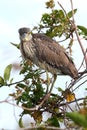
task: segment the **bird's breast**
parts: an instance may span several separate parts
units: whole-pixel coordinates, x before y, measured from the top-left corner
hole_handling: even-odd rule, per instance
[[[21,44],[21,48],[20,46],[22,54],[25,59],[28,59],[32,61],[35,59],[35,48],[33,44],[31,43],[33,42],[24,42]]]

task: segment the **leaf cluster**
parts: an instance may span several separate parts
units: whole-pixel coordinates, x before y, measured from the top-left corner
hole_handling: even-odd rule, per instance
[[[20,74],[23,74],[24,76],[24,78],[23,82],[20,83],[20,81],[16,86],[16,90],[17,88],[16,93],[17,91],[16,96],[17,94],[18,98],[16,98],[17,102],[17,104],[22,103],[22,106],[29,107],[27,108],[32,107],[33,107],[37,104],[40,99],[44,94],[44,87],[43,89],[40,77],[40,72],[42,72],[38,69],[36,69],[34,70],[31,65],[30,67],[27,63],[23,63],[22,66],[22,71],[21,69]],[[19,96],[18,97],[19,93],[18,92],[20,91],[21,95]]]
[[[36,69],[32,67],[34,66],[30,66],[26,63],[28,62],[26,62],[22,64],[22,69],[19,73],[24,75],[24,78],[23,82],[16,84],[15,89],[16,87],[16,91],[13,95],[11,93],[11,97],[12,96],[15,98],[17,105],[20,105],[20,103],[22,107],[29,108],[33,108],[41,102],[46,94],[46,89],[45,89],[47,82],[42,79],[41,77],[42,71],[39,70],[41,69]],[[42,115],[44,111],[49,111],[47,112],[54,113],[52,114],[56,117],[52,119],[52,122],[51,119],[46,122],[46,123],[50,125],[54,124],[54,120],[56,120],[55,125],[56,126],[58,125],[59,126],[57,114],[61,116],[61,114],[55,113],[58,111],[57,104],[58,106],[58,101],[61,102],[62,102],[63,99],[59,96],[55,95],[57,94],[53,94],[52,93],[51,98],[48,99],[39,109],[34,111],[32,109],[31,111],[24,109],[20,116],[20,119],[22,122],[22,118],[25,114],[29,114],[33,117],[36,122],[37,123],[41,123],[42,121]]]
[[[70,11],[67,13],[63,12],[65,11],[61,9],[58,9],[60,10],[55,9],[51,10],[51,13],[44,13],[42,16],[41,21],[39,25],[40,32],[41,31],[45,29],[46,29],[46,35],[50,36],[51,38],[64,36],[66,40],[67,39],[70,38],[70,35],[71,37],[74,30],[74,27],[72,26],[72,22],[70,18],[72,17],[72,11]],[[76,13],[77,9],[76,10],[75,8],[74,13]]]

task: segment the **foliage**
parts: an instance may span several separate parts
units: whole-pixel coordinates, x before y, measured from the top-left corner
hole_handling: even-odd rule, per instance
[[[10,64],[7,66],[6,67],[4,71],[3,78],[1,75],[0,78],[0,87],[6,85],[7,85],[8,81],[10,82],[11,83],[13,79],[10,79],[11,70],[12,68],[12,64]],[[11,81],[9,81],[9,80],[10,80]]]
[[[86,71],[82,72],[82,77],[80,78],[76,81],[75,80],[70,82],[70,83],[64,91],[61,87],[57,87],[57,94],[51,92],[51,95],[46,95],[48,89],[52,83],[52,79],[48,76],[46,72],[44,72],[38,68],[32,63],[27,61],[23,61],[25,62],[20,63],[21,69],[19,75],[23,75],[24,77],[21,81],[13,82],[13,78],[9,78],[11,77],[12,64],[9,65],[5,68],[3,76],[0,76],[0,87],[14,85],[15,89],[15,93],[8,94],[13,98],[14,98],[17,106],[22,106],[20,107],[24,109],[20,115],[19,124],[20,127],[24,127],[23,120],[22,121],[23,116],[27,114],[31,115],[34,119],[36,121],[36,125],[41,125],[42,121],[43,121],[42,116],[43,112],[48,112],[52,114],[51,118],[44,122],[44,127],[45,125],[47,126],[60,127],[60,122],[61,122],[65,123],[65,128],[75,127],[75,124],[80,128],[80,127],[87,128],[87,97],[82,98],[80,99],[76,99],[75,90],[80,87],[80,86],[86,82],[86,79],[83,83],[82,79],[87,76],[87,74],[85,77],[84,75]],[[50,9],[50,13],[44,13],[42,16],[40,23],[37,27],[33,27],[39,32],[43,32],[47,35],[52,38],[65,38],[61,41],[69,40],[68,48],[69,48],[71,53],[72,46],[74,42],[73,38],[75,33],[76,29],[72,20],[73,15],[76,13],[77,9],[72,10],[68,12],[67,13],[61,5],[61,9],[55,9],[55,2],[52,0],[50,0],[46,2],[46,9]],[[78,25],[77,30],[79,34],[79,36],[83,36],[86,41],[87,37],[87,30],[85,27]],[[74,102],[76,103],[78,108],[78,112],[73,112],[72,108],[68,105]],[[19,49],[19,44],[10,43],[13,45]],[[80,84],[75,88],[73,87],[78,83]],[[78,103],[79,100],[82,100],[82,104]],[[70,109],[71,113],[67,111],[67,108]],[[83,111],[80,110],[85,110],[85,116]],[[50,97],[48,98],[48,100],[46,96]],[[65,122],[69,121],[66,124]],[[44,77],[43,75],[45,75],[45,79]],[[75,123],[73,126],[73,122]],[[81,83],[78,82],[81,81]]]
[[[85,128],[87,128],[87,112],[86,115],[81,114],[77,112],[73,112],[71,113],[66,113],[67,118],[68,117],[78,125],[83,126]]]
[[[84,39],[85,38],[87,41],[87,28],[83,26],[78,25],[79,33],[79,35],[82,35]]]
[[[63,10],[59,9],[61,10],[53,9],[51,13],[46,13],[42,15],[41,21],[39,27],[40,25],[40,31],[42,31],[42,29],[46,28],[46,35],[47,35],[53,38],[54,37],[58,36],[59,37],[64,36],[66,40],[67,39],[71,37],[69,36],[72,36],[74,30],[74,26],[73,28],[72,23],[70,19],[72,16],[71,11],[66,14]],[[74,11],[75,14],[76,10],[76,8]]]

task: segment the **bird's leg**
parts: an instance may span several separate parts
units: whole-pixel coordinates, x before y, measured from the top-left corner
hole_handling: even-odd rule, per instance
[[[51,95],[51,92],[52,90],[57,77],[57,75],[55,73],[54,75],[53,79],[54,78],[49,92]]]
[[[50,80],[47,70],[46,73],[47,84],[46,95],[48,93],[50,82]]]

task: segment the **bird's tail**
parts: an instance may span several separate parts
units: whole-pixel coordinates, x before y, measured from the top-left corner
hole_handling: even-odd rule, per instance
[[[77,79],[79,76],[78,71],[73,63],[70,63],[69,66],[70,71],[70,75],[73,79]]]

